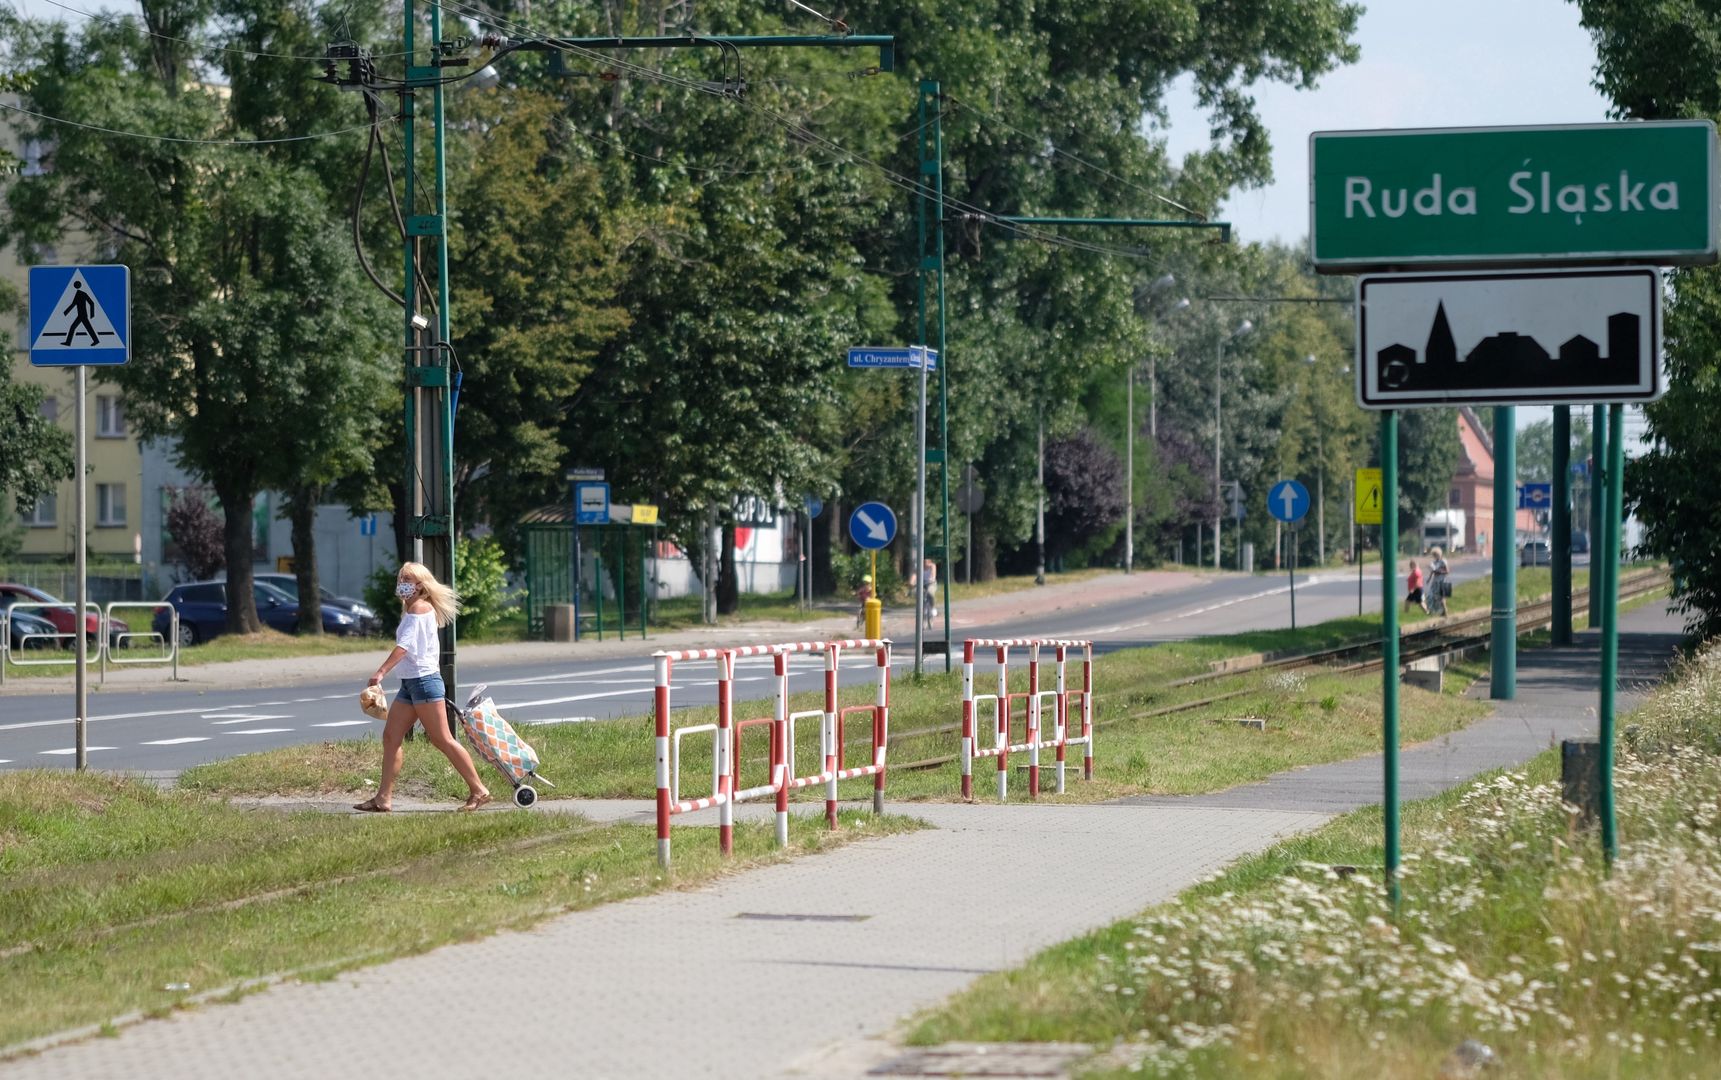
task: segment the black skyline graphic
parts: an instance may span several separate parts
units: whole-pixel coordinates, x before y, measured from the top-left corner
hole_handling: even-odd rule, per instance
[[[1560,345],[1555,356],[1532,337],[1504,330],[1482,340],[1461,360],[1442,301],[1438,306],[1422,356],[1409,346],[1397,342],[1376,352],[1381,389],[1389,391],[1524,390],[1587,387],[1633,387],[1638,384],[1640,360],[1639,336],[1640,316],[1624,311],[1607,317],[1607,354],[1603,356],[1597,343],[1577,334]]]

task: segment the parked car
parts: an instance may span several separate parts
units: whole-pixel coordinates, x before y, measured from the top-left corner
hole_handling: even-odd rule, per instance
[[[155,631],[166,636],[170,625],[169,605],[180,614],[179,639],[181,645],[191,645],[208,641],[227,631],[227,584],[224,580],[182,584],[169,591],[154,619]],[[258,617],[264,625],[285,633],[296,633],[300,617],[300,605],[291,597],[270,585],[260,582],[252,582]],[[359,632],[356,618],[348,612],[322,604],[320,612],[325,632],[336,634],[354,634]]]
[[[1572,534],[1571,551],[1575,554],[1588,554],[1590,550],[1589,536],[1587,532],[1575,530]]]
[[[1520,567],[1537,566],[1546,566],[1551,564],[1551,551],[1548,542],[1538,540],[1525,542],[1520,549],[1519,562]]]
[[[325,588],[319,587],[319,597],[323,606],[336,608],[349,613],[357,620],[358,629],[356,633],[367,635],[381,634],[384,625],[374,610],[361,600],[335,595]],[[300,598],[296,575],[277,573],[254,574],[254,580],[273,586],[296,601]]]
[[[50,622],[60,634],[71,635],[77,622],[72,604],[34,587],[12,583],[0,583],[0,606],[11,607],[14,603],[56,605],[48,607],[28,607],[26,611]],[[100,635],[100,616],[92,612],[86,612],[84,620],[85,632],[92,646]],[[118,643],[119,635],[130,632],[129,624],[116,617],[109,623],[110,643]]]
[[[10,610],[17,598],[9,596],[0,596],[0,610],[7,614],[7,630],[10,648],[16,652],[26,649],[44,649],[67,645],[69,638],[61,636],[55,625],[31,609],[15,611]]]

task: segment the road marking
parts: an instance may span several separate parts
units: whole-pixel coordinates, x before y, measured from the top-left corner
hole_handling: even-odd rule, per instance
[[[234,712],[201,713],[201,718],[219,723],[256,722],[292,718],[285,714],[261,714]]]
[[[524,725],[539,726],[567,724],[596,723],[601,719],[593,716],[570,717],[535,719],[522,719],[516,722]]]
[[[169,746],[209,741],[209,737],[184,737],[160,740],[147,741],[140,745]]]
[[[312,727],[325,728],[333,728],[371,724],[372,720],[347,720],[343,721],[328,722],[313,724]]]
[[[44,755],[67,756],[71,756],[76,754],[76,748],[66,748],[41,751],[39,753]],[[117,748],[109,746],[86,746],[86,752],[115,750]]]
[[[622,690],[561,697],[524,702],[498,703],[498,708],[505,710],[514,710],[604,698],[624,696],[648,696],[648,688],[630,688]]]
[[[257,728],[259,729],[232,730],[224,733],[236,735],[254,735],[291,732],[294,729],[286,728]]]
[[[4,764],[11,763],[11,759],[0,759],[0,764]]]

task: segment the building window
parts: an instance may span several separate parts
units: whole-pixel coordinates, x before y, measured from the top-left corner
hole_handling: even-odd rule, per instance
[[[40,497],[30,511],[22,516],[22,523],[33,528],[47,528],[56,526],[57,497],[51,494],[47,494]]]
[[[38,139],[29,139],[22,148],[23,163],[20,174],[28,177],[47,175],[52,172],[52,165],[49,157],[52,147]]]
[[[97,497],[97,526],[122,526],[126,524],[125,487],[124,483],[98,483],[96,487]]]
[[[126,434],[122,403],[118,396],[98,395],[96,400],[98,413],[97,436],[104,438],[123,438]]]
[[[45,396],[42,400],[39,407],[40,415],[49,422],[57,422],[59,413],[57,397],[52,396]]]

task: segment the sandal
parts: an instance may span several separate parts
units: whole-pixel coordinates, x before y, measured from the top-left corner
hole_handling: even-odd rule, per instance
[[[375,796],[359,804],[354,804],[353,809],[357,811],[375,813],[386,813],[391,812],[391,807],[386,805],[382,805],[378,803]]]
[[[472,812],[493,801],[493,796],[488,792],[471,795],[458,810],[462,812]]]

